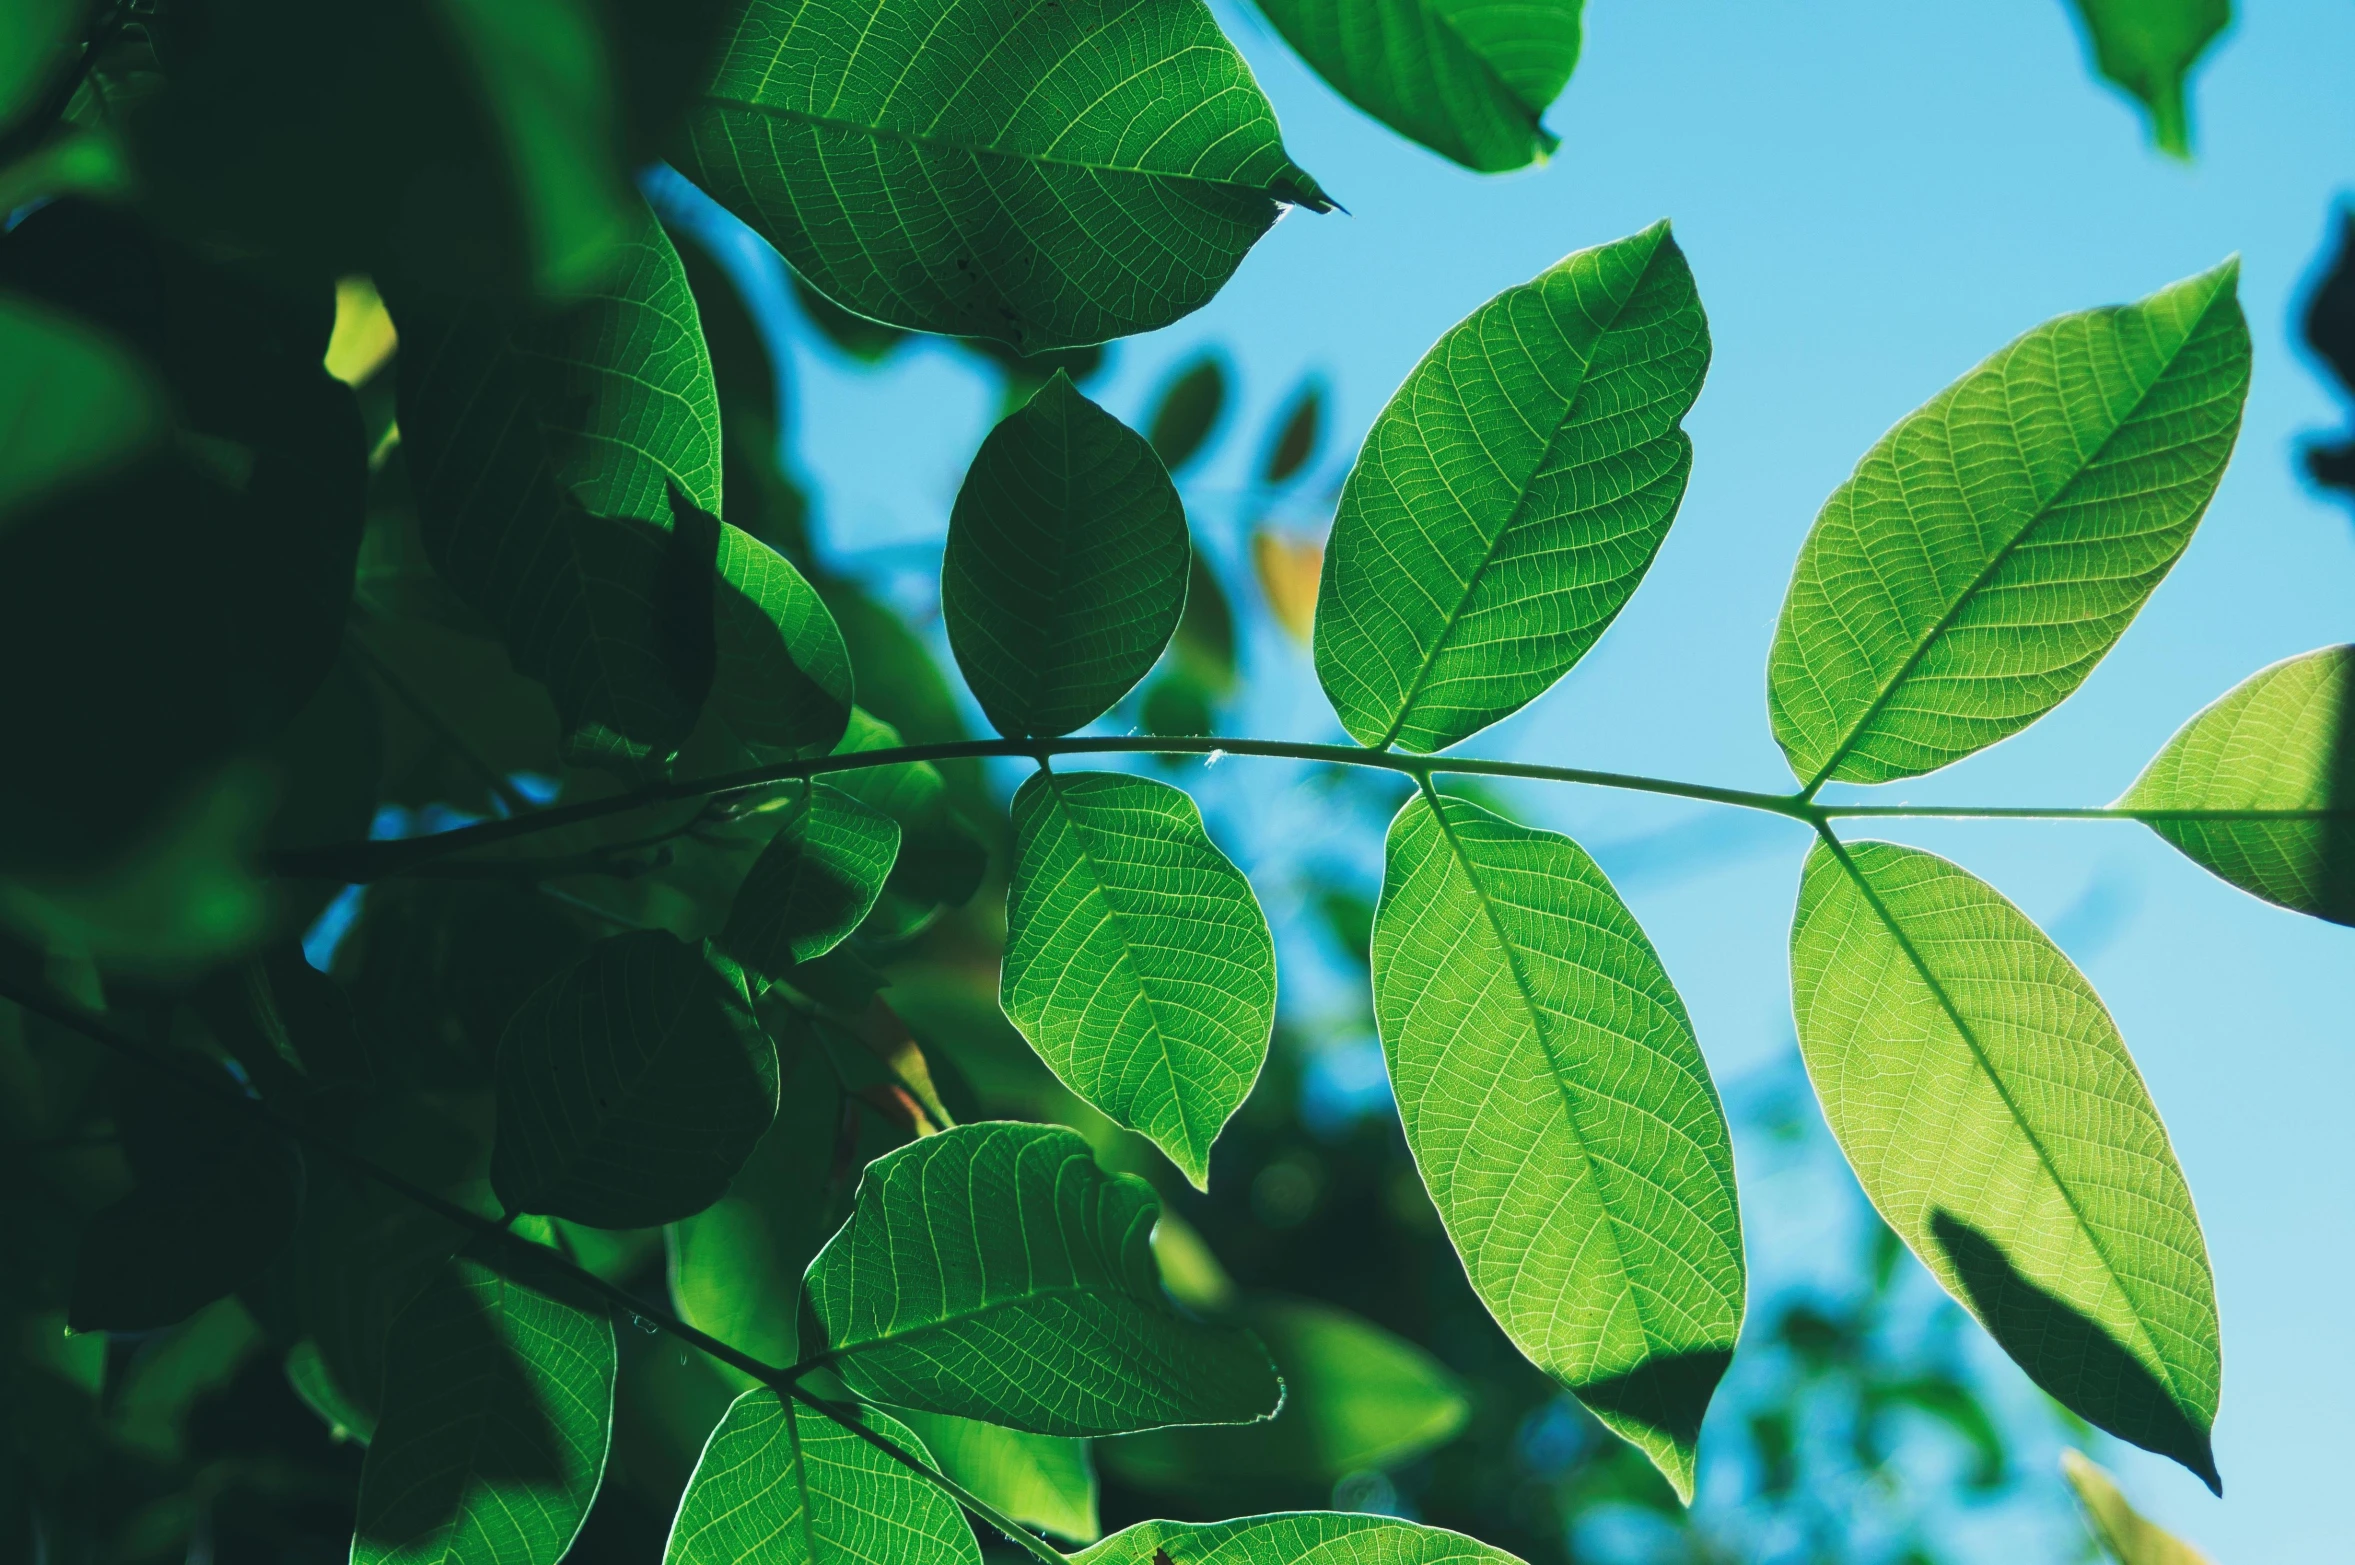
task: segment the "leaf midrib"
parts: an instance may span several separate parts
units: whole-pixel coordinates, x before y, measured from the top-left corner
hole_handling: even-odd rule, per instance
[[[1545,471],[1548,460],[1586,392],[1595,354],[1582,354],[1577,383],[1529,473],[1515,482],[1515,499],[1493,536],[1487,540],[1479,562],[1467,577],[1405,696],[1401,699],[1397,715],[1374,748],[1387,750],[1397,741],[1487,569],[1495,563],[1504,542],[1519,523],[1530,500],[1536,475]],[[1593,336],[1596,347],[1616,327],[1627,309],[1649,279],[1669,236],[1664,230],[1624,297],[1614,303],[1610,316]],[[1535,292],[1538,285],[1523,284]]]
[[[1526,122],[1534,141],[1542,141],[1545,134],[1542,124],[1543,107],[1532,108],[1521,95],[1506,82],[1489,57],[1460,30],[1451,16],[1424,0],[1418,0],[1418,7],[1436,27],[1449,35],[1478,67],[1482,76],[1502,100],[1512,106]]]
[[[2027,1141],[2114,1285],[2132,1308],[2136,1331],[2163,1371],[2171,1397],[2180,1409],[2182,1391],[2176,1384],[2173,1364],[2161,1350],[2142,1319],[2140,1303],[2067,1180],[2062,1177],[2040,1135],[2029,1122],[2000,1073],[1994,1067],[1979,1038],[1944,985],[1881,896],[1838,838],[1825,830],[1820,837],[1895,940],[1969,1049],[1970,1055]]]
[[[2225,291],[2220,288],[2209,297],[2154,376],[2091,452],[1999,549],[1916,644],[1837,747],[1804,786],[1801,797],[1810,798],[1830,780],[1833,772],[1853,753],[1871,727],[1927,655],[2007,561],[2049,519],[2055,507],[2090,470],[2097,466],[2118,436],[2135,419],[2203,327]],[[1942,423],[1951,454],[1951,423]]]

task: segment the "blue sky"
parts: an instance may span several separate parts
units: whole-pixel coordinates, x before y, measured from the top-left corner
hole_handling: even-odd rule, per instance
[[[1551,121],[1564,146],[1544,169],[1482,179],[1407,144],[1334,98],[1250,15],[1221,12],[1278,108],[1292,152],[1351,212],[1285,218],[1210,307],[1162,332],[1122,344],[1095,395],[1132,421],[1168,365],[1209,343],[1233,356],[1253,432],[1302,372],[1322,372],[1336,387],[1336,470],[1391,390],[1445,326],[1566,253],[1671,217],[1712,319],[1714,367],[1692,419],[1696,466],[1681,516],[1645,587],[1598,649],[1552,693],[1466,750],[1760,787],[1789,786],[1765,720],[1762,665],[1791,561],[1820,502],[1885,427],[2011,336],[2058,312],[2135,297],[2238,252],[2258,359],[2239,452],[2195,544],[2120,648],[2070,702],[2029,732],[1945,773],[1881,792],[1920,802],[2101,803],[2117,795],[2181,720],[2266,662],[2355,636],[2355,525],[2297,477],[2296,444],[2342,416],[2293,338],[2294,318],[2341,192],[2355,190],[2355,11],[2340,0],[2267,0],[2215,50],[2194,91],[2199,161],[2186,167],[2149,152],[2132,108],[2090,76],[2063,1],[1591,0],[1585,58]],[[2226,1565],[2342,1552],[2338,1493],[2355,1439],[2355,1361],[2344,1322],[2355,1287],[2355,1185],[2347,1117],[2355,1095],[2355,933],[2269,909],[2204,876],[2136,826],[1919,824],[1888,833],[1953,856],[2001,887],[2077,955],[2114,1011],[2173,1133],[2210,1237],[2226,1333],[2221,1502],[2171,1464],[2118,1448],[2109,1455],[2133,1496]],[[1523,797],[1527,812],[1587,840],[1619,877],[1684,993],[1722,1079],[1767,1066],[1789,1047],[1785,939],[1804,834],[1635,796],[1559,791]],[[924,348],[864,373],[805,343],[795,350],[797,451],[823,492],[822,542],[844,559],[921,561],[940,536],[957,479],[992,412],[988,388],[948,349]],[[1304,655],[1269,632],[1251,646],[1250,730],[1337,738]],[[1233,521],[1215,497],[1240,481],[1253,441],[1229,438],[1198,487],[1197,522],[1232,565]]]

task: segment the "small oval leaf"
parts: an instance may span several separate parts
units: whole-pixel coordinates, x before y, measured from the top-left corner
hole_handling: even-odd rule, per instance
[[[1880,1215],[2037,1383],[2082,1417],[2125,1440],[2171,1457],[2218,1488],[2209,1437],[2221,1381],[2218,1323],[2205,1241],[2166,1131],[2114,1023],[2084,977],[2036,926],[1995,890],[1937,855],[1884,842],[1816,846],[1807,862],[1792,934],[1793,1005],[1801,1051],[1830,1126]]]
[[[2355,646],[2334,646],[2285,660],[2252,676],[2183,725],[2120,800],[2117,807],[2145,811],[2312,811],[2308,819],[2201,820],[2145,816],[2152,830],[2210,872],[2268,902],[2340,923],[2355,925]]]
[[[1524,828],[1456,797],[1416,795],[1392,822],[1371,945],[1375,1011],[1408,1144],[1474,1288],[1516,1346],[1649,1457],[1689,1501],[1701,1420],[1736,1343],[1747,1287],[1728,1128],[1682,1002],[1644,934],[1592,859],[1566,836]]]
[[[1775,734],[1795,774],[1812,789],[1828,781],[1878,783],[1934,771],[2024,729],[2071,694],[2115,643],[2186,547],[2221,477],[2236,439],[2251,369],[2248,331],[2237,300],[2235,260],[2132,304],[2063,316],[2020,336],[1885,434],[1826,503],[1801,550],[1770,654],[1769,703]]]
[[[774,1046],[754,1018],[739,978],[722,975],[702,947],[683,944],[662,930],[644,930],[602,940],[578,966],[536,991],[506,1026],[497,1060],[498,1122],[491,1172],[494,1191],[507,1210],[550,1214],[603,1229],[648,1227],[690,1215],[717,1200],[776,1115],[779,1067]]]
[[[1342,495],[1325,555],[1314,629],[1317,673],[1346,730],[1364,745],[1435,752],[1511,714],[1548,689],[1597,642],[1640,583],[1682,500],[1692,447],[1680,424],[1699,392],[1709,359],[1708,330],[1690,272],[1664,221],[1626,239],[1572,254],[1528,283],[1505,291],[1441,337],[1393,397],[1369,433]]]
[[[977,453],[953,507],[942,572],[942,607],[952,650],[985,715],[1007,737],[1054,737],[1071,732],[1100,716],[1142,679],[1170,641],[1184,608],[1190,553],[1183,507],[1166,472],[1146,441],[1090,401],[1059,371],[1029,402],[996,426]]]
[[[871,910],[894,866],[902,840],[899,823],[846,792],[822,782],[802,782],[785,808],[785,822],[754,862],[736,895],[718,944],[731,956],[762,976],[782,979],[798,964],[822,956],[850,934]]]
[[[1273,1030],[1277,979],[1272,935],[1245,876],[1210,842],[1193,799],[1165,783],[1121,774],[1039,772],[1020,789],[1011,807],[1017,840],[1001,986],[1002,1007],[1064,1084],[1116,1122],[1151,1138],[1197,1187],[1206,1190],[1211,1144],[1257,1080]]]

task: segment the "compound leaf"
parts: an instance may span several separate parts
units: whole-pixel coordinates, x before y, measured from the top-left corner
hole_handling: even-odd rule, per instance
[[[581,963],[534,994],[508,1024],[497,1053],[498,1125],[491,1170],[493,1188],[507,1210],[546,1213],[604,1229],[647,1227],[687,1216],[717,1200],[776,1115],[779,1071],[775,1047],[755,1020],[739,978],[723,974],[702,947],[684,944],[662,930],[644,930],[604,939]]]
[[[1792,936],[1793,1005],[1803,1056],[1830,1126],[1880,1215],[2037,1383],[2082,1417],[2123,1439],[2173,1458],[2218,1487],[2209,1436],[2221,1381],[2218,1324],[2204,1238],[2166,1132],[2113,1022],[2085,978],[2034,924],[1992,888],[1937,855],[1884,842],[1816,846],[1806,865]]]
[[[1002,1007],[1064,1084],[1115,1121],[1152,1139],[1198,1188],[1206,1189],[1211,1145],[1258,1078],[1272,1034],[1277,989],[1272,935],[1246,879],[1208,838],[1195,802],[1181,790],[1153,780],[1111,773],[1055,774],[1041,771],[1024,784],[1011,806],[1017,843],[1001,985]]]
[[[601,1304],[554,1283],[529,1286],[464,1253],[451,1260],[398,1319],[389,1345],[383,1410],[362,1471],[352,1565],[554,1565],[566,1554],[601,1482],[609,1443],[617,1365],[613,1326]]]
[[[1706,323],[1688,266],[1663,222],[1631,237],[1571,255],[1534,279],[1499,295],[1440,338],[1376,420],[1344,489],[1325,557],[1314,626],[1317,673],[1346,730],[1363,744],[1442,750],[1515,711],[1550,687],[1597,641],[1641,581],[1682,500],[1692,448],[1679,423],[1698,395],[1710,354]]]
[[[1099,1435],[1186,1422],[1248,1422],[1274,1413],[1281,1387],[1261,1345],[1247,1331],[1201,1323],[1182,1315],[1163,1292],[1148,1241],[1160,1204],[1141,1179],[1103,1174],[1083,1140],[1062,1127],[993,1122],[965,1125],[919,1140],[868,1165],[849,1222],[821,1251],[808,1274],[807,1303],[822,1335],[823,1358],[861,1398],[1057,1435]]]
[[[2073,0],[2098,72],[2144,105],[2153,141],[2167,153],[2188,158],[2191,150],[2191,127],[2185,89],[2188,75],[2212,42],[2232,22],[2231,0]]]
[[[975,457],[953,507],[942,572],[942,612],[957,662],[989,720],[1007,737],[1049,737],[1069,733],[1104,713],[1148,672],[1173,635],[1185,605],[1190,550],[1183,505],[1149,443],[1081,395],[1060,370],[1027,404],[994,428]]]
[[[2019,337],[1884,435],[1825,504],[1801,552],[1773,643],[1768,694],[1775,733],[1796,775],[1813,787],[1827,781],[1875,783],[1932,772],[2025,728],[2070,695],[2122,634],[2187,545],[2232,452],[2250,376],[2250,340],[2237,299],[2236,259],[2133,304],[2062,316]]]
[[[1294,49],[1343,97],[1399,133],[1470,169],[1494,173],[1520,168],[1549,156],[1560,143],[1539,118],[1565,87],[1580,55],[1582,0],[1543,0],[1508,6],[1453,0],[1259,0],[1260,8]]]
[[[2252,676],[2183,725],[2117,804],[2140,811],[2311,811],[2314,818],[2279,820],[2205,820],[2147,816],[2151,829],[2209,871],[2270,903],[2344,924],[2355,924],[2355,720],[2355,646],[2333,646],[2285,660]]]
[[[893,868],[902,841],[899,823],[844,791],[821,781],[798,783],[783,825],[756,859],[737,893],[718,943],[735,959],[767,977],[784,977],[798,963],[821,957],[854,931],[873,906]]]
[[[664,1565],[898,1565],[910,1561],[981,1565],[979,1546],[953,1499],[851,1429],[764,1386],[738,1396],[706,1446],[681,1501],[664,1556]],[[861,1409],[854,1415],[864,1427],[920,1461],[933,1461],[923,1441],[903,1424],[873,1409]]]
[[[1653,1461],[1688,1500],[1700,1422],[1738,1336],[1746,1285],[1728,1129],[1684,1007],[1647,939],[1594,861],[1566,836],[1524,828],[1458,798],[1417,795],[1392,822],[1371,945],[1375,1011],[1409,1147],[1475,1290],[1516,1345]]]
[[[1102,1534],[1098,1514],[1098,1484],[1087,1441],[1035,1434],[969,1419],[910,1411],[903,1418],[919,1434],[941,1471],[1012,1519],[1077,1542],[1093,1542]]]
[[[713,81],[689,114],[680,167],[768,238],[818,291],[860,315],[919,330],[992,338],[1031,353],[1164,326],[1208,301],[1287,202],[1324,211],[1331,203],[1284,151],[1271,107],[1201,0],[1113,0],[1083,6],[1010,4],[1007,0],[882,0],[851,29],[817,0],[756,0],[745,9]]]
[[[1356,1513],[1298,1512],[1211,1523],[1186,1523],[1156,1520],[1139,1523],[1072,1557],[1076,1565],[1340,1565],[1515,1565],[1515,1556],[1460,1534],[1383,1516]]]

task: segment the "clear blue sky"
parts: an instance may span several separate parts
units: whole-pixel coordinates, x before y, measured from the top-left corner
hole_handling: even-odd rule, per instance
[[[1163,368],[1208,341],[1234,354],[1253,430],[1300,372],[1319,369],[1337,385],[1338,463],[1429,342],[1488,296],[1576,249],[1672,218],[1713,323],[1715,364],[1690,426],[1697,462],[1681,516],[1645,587],[1602,645],[1560,688],[1468,750],[1773,788],[1789,784],[1765,721],[1762,665],[1792,557],[1820,502],[1880,431],[2010,336],[2061,311],[2134,297],[2239,251],[2258,360],[2238,455],[2195,544],[2124,643],[2076,697],[2032,731],[1944,774],[1886,791],[1919,802],[2101,803],[2115,796],[2183,718],[2268,661],[2355,636],[2355,525],[2297,477],[2295,444],[2342,415],[2293,340],[2293,318],[2341,190],[2355,190],[2355,9],[2338,0],[2263,0],[2217,48],[2196,86],[2197,163],[2185,168],[2149,152],[2130,106],[2089,76],[2063,1],[1591,0],[1585,59],[1551,121],[1564,147],[1545,169],[1484,180],[1403,142],[1332,97],[1250,16],[1221,12],[1277,106],[1291,150],[1353,214],[1287,217],[1211,306],[1164,332],[1123,344],[1097,395],[1132,420]],[[1951,855],[1996,883],[2072,948],[2116,1014],[2174,1135],[2210,1237],[2224,1322],[2226,1381],[2217,1441],[2227,1500],[2161,1460],[2113,1452],[2129,1491],[2226,1565],[2343,1555],[2345,1463],[2355,1450],[2355,1363],[2346,1323],[2354,1287],[2355,933],[2269,909],[2205,877],[2136,826],[1916,826],[1895,835]],[[1630,796],[1556,792],[1526,805],[1601,851],[1667,959],[1722,1080],[1740,1077],[1788,1048],[1785,938],[1803,837]],[[845,555],[921,560],[990,412],[982,382],[936,348],[869,375],[797,352],[799,454],[822,483],[825,542]],[[1253,728],[1312,736],[1329,725],[1305,658],[1270,638],[1253,649]],[[1205,487],[1238,481],[1249,442],[1230,441]]]

